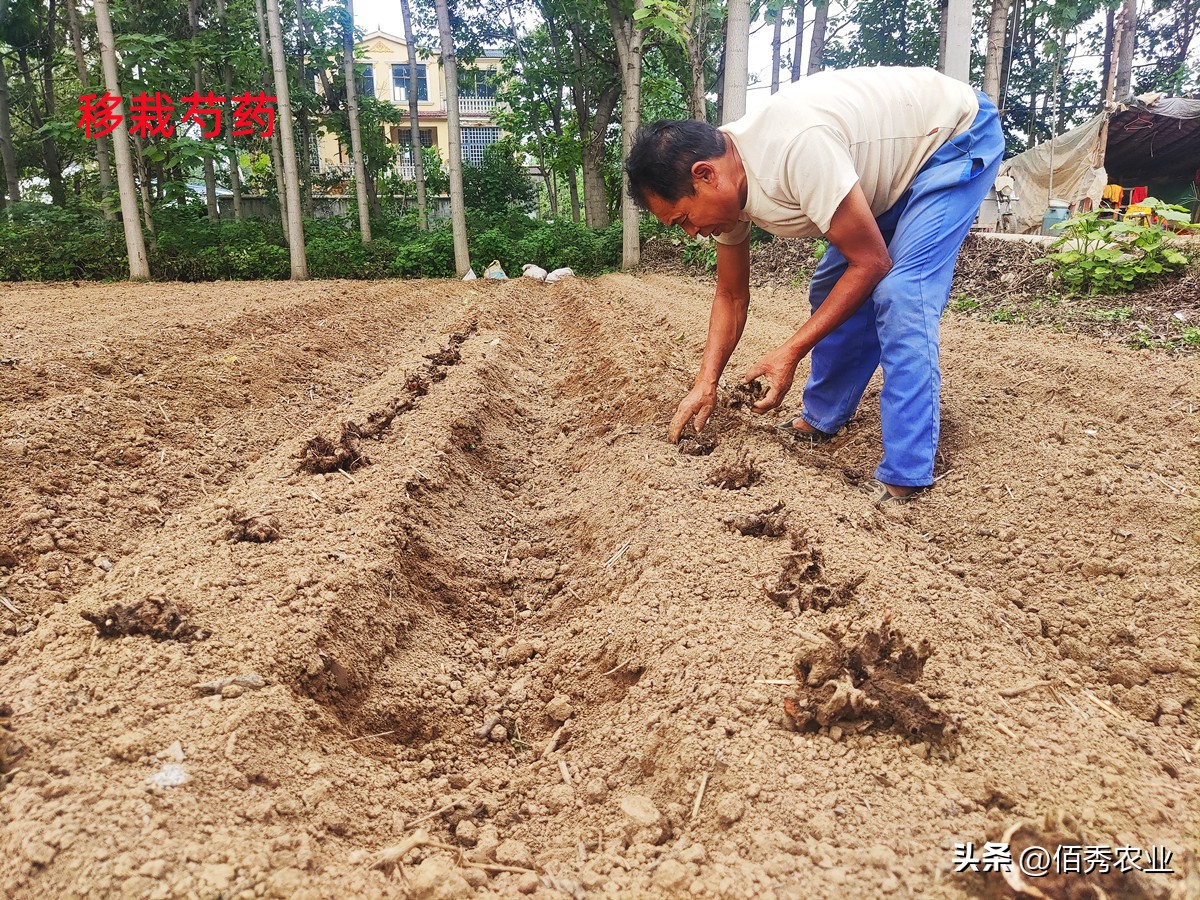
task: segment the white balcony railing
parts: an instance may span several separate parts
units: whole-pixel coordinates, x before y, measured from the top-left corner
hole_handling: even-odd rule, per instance
[[[489,114],[494,111],[496,104],[495,98],[459,97],[459,108],[461,114]]]
[[[395,166],[395,172],[402,178],[409,181],[414,181],[416,177],[415,165],[400,163]]]

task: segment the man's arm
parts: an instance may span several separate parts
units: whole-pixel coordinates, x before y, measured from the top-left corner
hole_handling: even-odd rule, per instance
[[[853,315],[891,268],[891,261],[886,245],[860,185],[856,183],[835,212],[826,236],[847,260],[848,266],[822,303],[809,319],[788,341],[769,353],[745,373],[746,382],[763,375],[769,383],[769,392],[752,408],[757,412],[765,412],[778,406],[791,386],[798,363],[820,341]]]
[[[694,419],[697,432],[703,428],[715,405],[717,383],[744,330],[750,297],[749,284],[750,252],[749,237],[739,245],[717,244],[717,279],[716,292],[710,315],[709,329],[699,373],[692,389],[679,405],[669,429],[669,440],[677,442],[688,421]]]

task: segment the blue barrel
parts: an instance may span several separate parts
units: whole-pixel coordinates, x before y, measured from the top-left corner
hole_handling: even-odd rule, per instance
[[[1061,229],[1055,230],[1053,226],[1064,221],[1069,218],[1069,204],[1064,201],[1056,200],[1051,200],[1042,220],[1041,235],[1061,235]]]

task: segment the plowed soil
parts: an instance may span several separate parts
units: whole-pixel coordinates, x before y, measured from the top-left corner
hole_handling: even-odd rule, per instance
[[[724,406],[713,419],[714,452],[689,457],[664,440],[667,421],[695,374],[712,287],[660,274],[593,281],[43,286],[7,287],[0,325],[0,893],[7,897],[245,897],[660,896],[837,898],[1006,896],[1004,884],[953,872],[954,844],[996,839],[1021,822],[1097,845],[1169,848],[1173,873],[1127,879],[1107,896],[1194,897],[1200,790],[1197,360],[1125,349],[1099,340],[952,318],[944,325],[944,430],[937,485],[924,499],[881,512],[857,489],[881,453],[876,383],[852,426],[824,447],[783,446],[765,418]],[[727,382],[790,333],[804,316],[803,288],[765,287],[757,295]],[[331,468],[314,476],[301,468],[315,454]]]

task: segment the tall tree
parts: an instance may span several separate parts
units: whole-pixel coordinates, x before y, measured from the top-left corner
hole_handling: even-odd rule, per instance
[[[17,19],[3,24],[6,34],[15,25],[19,33],[9,35],[9,43],[16,49],[18,69],[26,88],[30,123],[34,132],[40,133],[45,172],[52,201],[58,207],[66,204],[66,193],[60,152],[52,130],[44,126],[54,122],[56,113],[54,74],[57,51],[55,39],[58,5],[52,0],[46,6],[40,3],[16,6]],[[35,54],[39,69],[36,78],[29,58],[31,49]]]
[[[1005,39],[1008,28],[1008,21],[1012,0],[992,0],[987,29],[987,38],[982,90],[998,107],[1001,102],[1000,96],[1002,63],[1006,47]]]
[[[150,273],[137,205],[137,195],[133,175],[133,166],[130,153],[128,131],[125,123],[124,108],[118,76],[114,37],[109,13],[108,0],[94,0],[99,47],[106,90],[118,100],[115,110],[118,122],[113,134],[114,152],[123,225],[131,279],[149,279]]]
[[[346,10],[346,19],[343,31],[343,48],[347,115],[351,141],[351,150],[354,160],[356,198],[361,236],[364,245],[372,240],[368,201],[365,163],[362,138],[360,129],[356,91],[353,0],[345,0]]]
[[[690,85],[689,106],[689,117],[699,121],[707,121],[706,59],[708,49],[707,44],[709,17],[703,0],[688,0],[684,48],[688,63]]]
[[[234,219],[240,222],[243,218],[241,176],[239,157],[233,134],[233,111],[232,107],[233,87],[233,66],[226,55],[222,62],[222,72],[224,85],[225,135],[231,194]],[[226,0],[218,0],[217,12],[223,52],[229,53],[229,33],[227,25]]]
[[[1120,38],[1117,50],[1117,58],[1115,88],[1115,98],[1117,102],[1126,102],[1131,95],[1133,67],[1136,39],[1137,15],[1137,0],[1124,0],[1121,13]]]
[[[813,29],[810,38],[809,58],[807,70],[807,74],[811,75],[821,71],[824,67],[830,0],[814,0],[814,12]]]
[[[302,280],[308,277],[307,264],[301,213],[298,162],[292,122],[292,110],[289,92],[278,0],[266,0],[266,16],[277,101],[277,119],[283,147],[283,169],[287,200],[289,245],[292,280]],[[306,145],[303,150],[306,159],[308,149]]]
[[[420,135],[418,100],[419,80],[416,59],[416,45],[414,40],[408,0],[400,0],[400,5],[409,71],[408,100],[410,139],[410,154],[414,169],[419,226],[423,230],[427,229],[428,223],[424,160]]]
[[[632,14],[625,13],[620,0],[605,0],[620,63],[622,87],[622,159],[627,159],[640,123],[641,85],[644,32],[639,26],[639,19],[646,17],[639,12],[644,9],[644,0],[632,0]],[[623,173],[621,198],[622,218],[622,268],[632,268],[640,263],[640,211],[628,193],[628,177]]]
[[[449,137],[449,187],[456,273],[461,279],[471,267],[467,239],[462,179],[461,128],[460,124],[457,67],[454,40],[451,32],[447,0],[435,0],[439,34],[447,93],[447,113]]]
[[[772,57],[771,78],[771,85],[770,90],[772,94],[778,92],[780,83],[780,73],[783,17],[782,9],[779,5],[780,0],[775,0],[774,7],[768,4],[768,16],[773,16]]]
[[[280,145],[280,128],[275,128],[269,140],[269,145],[283,234],[290,247],[291,239],[290,221],[288,205],[288,192],[284,174],[282,149]],[[275,95],[273,69],[270,58],[270,45],[263,0],[255,0],[260,52],[262,63],[262,78],[265,92],[270,95]]]
[[[726,33],[726,50],[723,113],[723,123],[735,121],[745,115],[746,110],[748,79],[748,56],[750,13],[750,0],[729,0]]]
[[[793,46],[790,75],[790,81],[795,82],[799,80],[801,73],[802,41],[805,24],[805,14],[806,0],[796,0],[795,7],[796,16],[794,41]]]
[[[0,49],[0,161],[4,165],[8,196],[13,202],[21,202],[21,195],[19,173],[16,162],[10,114],[8,80],[4,57],[4,52]]]
[[[192,59],[193,88],[197,96],[203,96],[205,91],[202,55],[200,48],[200,10],[201,0],[189,0],[187,9]],[[207,214],[210,219],[216,219],[219,213],[217,199],[215,171],[211,155],[205,153],[202,158],[203,178],[204,182]]]
[[[107,137],[98,137],[94,139],[102,208],[106,219],[115,219],[115,214],[110,207],[109,198],[112,187],[112,179]],[[75,0],[66,0],[71,41],[76,61],[77,71],[84,94],[89,93],[90,77],[83,47],[78,15],[75,5]]]

